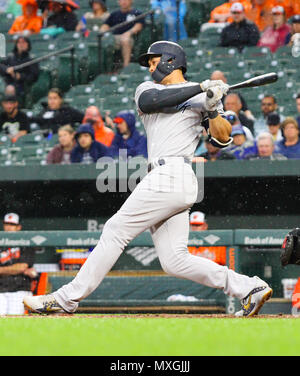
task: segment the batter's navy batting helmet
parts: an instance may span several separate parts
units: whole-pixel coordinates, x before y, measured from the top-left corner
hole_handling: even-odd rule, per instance
[[[147,53],[141,55],[138,60],[140,65],[147,67],[150,67],[148,62],[151,57],[161,57],[161,60],[156,69],[152,74],[153,79],[158,82],[162,81],[163,78],[174,71],[176,69],[182,69],[182,72],[185,73],[187,69],[186,56],[184,51],[182,47],[178,44],[173,42],[167,41],[160,41],[152,43],[147,52]]]

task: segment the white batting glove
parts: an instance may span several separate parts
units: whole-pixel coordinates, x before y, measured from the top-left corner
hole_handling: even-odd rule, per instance
[[[222,89],[218,86],[214,86],[216,87],[212,87],[209,89],[212,93],[213,95],[210,99],[207,95],[206,98],[205,106],[207,111],[215,111],[219,102],[222,98],[224,94],[223,93]]]
[[[213,87],[220,87],[223,93],[223,95],[226,95],[229,90],[229,85],[225,83],[221,80],[204,80],[200,85],[203,91],[205,91],[205,92]]]

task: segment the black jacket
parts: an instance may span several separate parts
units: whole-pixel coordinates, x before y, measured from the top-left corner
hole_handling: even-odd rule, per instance
[[[0,67],[0,75],[3,76],[7,85],[11,84],[16,86],[18,94],[22,94],[24,90],[24,85],[30,85],[34,83],[38,79],[39,73],[39,64],[33,64],[29,66],[17,71],[21,76],[20,80],[16,80],[6,73],[7,68],[22,64],[33,59],[31,57],[28,51],[21,54],[18,54],[16,50],[15,50],[10,54],[5,59],[1,60]]]
[[[47,27],[53,26],[65,28],[65,31],[73,31],[75,30],[78,23],[78,21],[77,17],[75,13],[66,11],[62,11],[62,12],[55,14],[52,15],[48,18],[47,23]]]
[[[53,133],[57,133],[60,126],[68,124],[72,125],[74,127],[77,123],[80,124],[84,117],[83,113],[67,105],[62,105],[60,109],[56,110],[52,110],[48,108],[46,104],[43,104],[45,108],[36,116],[32,117],[32,122],[37,122],[42,129],[47,129],[52,130]]]
[[[260,33],[258,28],[256,24],[246,19],[245,19],[239,23],[232,22],[231,24],[225,27],[222,31],[221,35],[220,46],[225,47],[235,47],[241,50],[244,46],[256,46],[258,42],[260,37]]]

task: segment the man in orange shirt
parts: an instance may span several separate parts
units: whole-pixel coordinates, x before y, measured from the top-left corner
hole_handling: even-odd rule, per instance
[[[276,4],[276,0],[252,0],[252,8],[247,10],[246,13],[246,17],[250,20],[256,24],[260,31],[262,31],[267,27],[272,25],[272,9]]]
[[[17,3],[21,5],[23,14],[17,17],[13,23],[8,33],[11,34],[22,34],[27,35],[37,33],[39,33],[42,27],[43,23],[43,18],[37,15],[38,7],[36,0],[18,0]]]
[[[102,143],[103,144],[108,147],[110,147],[115,136],[115,133],[110,128],[106,127],[99,110],[96,106],[91,106],[86,109],[86,110],[84,118],[82,122],[83,124],[87,123],[92,124],[94,129],[95,135],[95,140]]]
[[[250,0],[229,0],[229,1],[213,9],[210,15],[210,18],[209,23],[217,23],[232,22],[233,20],[231,16],[231,14],[230,9],[233,3],[238,1],[239,2],[244,6],[245,11],[251,10],[252,6],[252,5]]]

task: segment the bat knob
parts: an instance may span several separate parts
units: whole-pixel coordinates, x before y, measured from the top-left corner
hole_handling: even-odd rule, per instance
[[[214,95],[214,94],[211,90],[207,90],[207,96],[208,98],[212,98]]]

